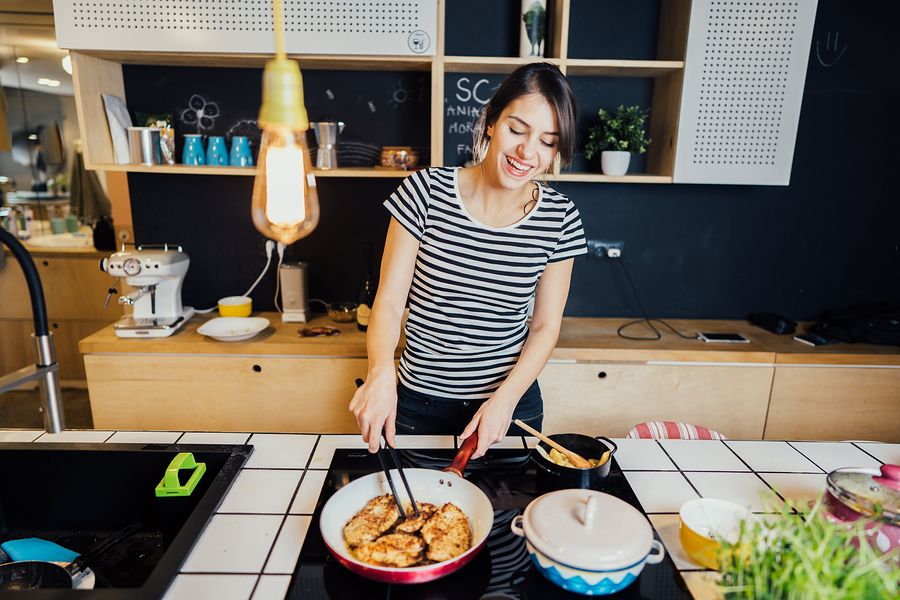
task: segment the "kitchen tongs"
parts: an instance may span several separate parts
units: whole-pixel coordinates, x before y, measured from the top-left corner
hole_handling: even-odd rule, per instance
[[[415,516],[419,517],[419,510],[408,483],[399,458],[396,453],[395,449],[388,444],[386,437],[385,431],[383,428],[381,434],[384,441],[384,451],[380,451],[376,453],[378,457],[383,471],[388,481],[391,491],[396,503],[401,519],[405,520],[407,516],[403,508],[402,503],[398,495],[392,478],[390,474],[390,469],[384,457],[385,453],[389,454],[400,476],[412,505]],[[355,381],[357,387],[363,386],[364,381],[358,377]]]

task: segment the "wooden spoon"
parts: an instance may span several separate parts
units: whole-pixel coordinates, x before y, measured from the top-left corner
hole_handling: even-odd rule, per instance
[[[557,450],[567,457],[577,468],[591,468],[594,466],[581,456],[567,449],[551,439],[534,429],[520,420],[516,419],[514,423],[523,429]]]

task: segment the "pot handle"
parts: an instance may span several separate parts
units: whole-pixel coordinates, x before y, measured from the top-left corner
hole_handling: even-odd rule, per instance
[[[517,515],[512,521],[510,525],[511,530],[513,534],[519,537],[524,537],[524,530],[522,526],[523,515]]]
[[[881,467],[881,476],[873,477],[873,480],[879,483],[887,486],[893,489],[900,491],[900,465],[883,464]]]
[[[611,449],[611,455],[614,455],[617,450],[617,445],[613,441],[606,437],[602,436],[596,436],[594,439],[601,441]]]
[[[648,564],[656,564],[661,562],[665,557],[665,549],[662,543],[658,540],[653,540],[651,547],[651,552],[648,554],[646,562]],[[656,550],[657,552],[655,555],[652,550]]]
[[[462,478],[468,462],[477,447],[478,441],[478,434],[477,429],[473,434],[466,438],[460,448],[453,461],[450,465],[443,469],[444,472],[451,472]]]
[[[607,437],[601,436],[603,435],[599,435],[593,439],[597,440],[598,442],[602,442],[608,446],[610,450],[610,454],[615,454],[619,448],[616,443]]]

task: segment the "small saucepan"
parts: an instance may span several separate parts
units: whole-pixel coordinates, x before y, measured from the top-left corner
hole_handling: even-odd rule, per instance
[[[601,491],[605,488],[611,467],[612,457],[618,448],[612,440],[602,436],[592,437],[579,434],[552,434],[549,438],[586,459],[600,459],[605,451],[610,450],[610,459],[600,466],[584,469],[561,466],[545,458],[534,448],[531,458],[536,466],[536,483],[542,489],[549,491],[565,489],[587,489]],[[549,453],[551,449],[545,442],[539,442],[540,446]]]
[[[89,565],[98,557],[110,548],[139,530],[143,527],[141,523],[136,522],[110,536],[86,555],[79,556],[71,563],[65,567],[53,562],[43,561],[19,561],[0,565],[0,591],[13,590],[26,590],[50,588],[73,588],[73,578]]]
[[[477,435],[472,435],[464,442],[453,463],[443,471],[420,468],[403,468],[413,495],[417,503],[430,503],[439,507],[450,501],[468,517],[472,536],[470,549],[450,560],[428,565],[403,568],[384,567],[368,564],[357,559],[350,551],[343,537],[344,525],[373,498],[392,492],[384,472],[376,472],[355,480],[339,489],[324,505],[320,519],[320,530],[327,549],[338,562],[352,572],[363,577],[383,582],[409,584],[428,582],[450,574],[472,561],[485,546],[493,524],[493,507],[486,494],[475,485],[462,477],[467,462],[477,444]],[[402,498],[406,495],[401,486],[398,491]]]

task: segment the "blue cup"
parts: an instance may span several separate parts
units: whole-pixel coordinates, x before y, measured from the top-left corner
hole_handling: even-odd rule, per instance
[[[182,158],[182,163],[186,165],[204,165],[206,161],[202,140],[202,136],[198,134],[186,134],[184,137],[184,148]]]
[[[228,155],[226,145],[223,137],[219,136],[209,136],[206,157],[206,165],[216,166],[228,165]]]
[[[248,138],[246,137],[237,136],[232,138],[232,145],[229,157],[229,164],[232,166],[241,166],[239,167],[253,166],[253,159],[250,152]]]

